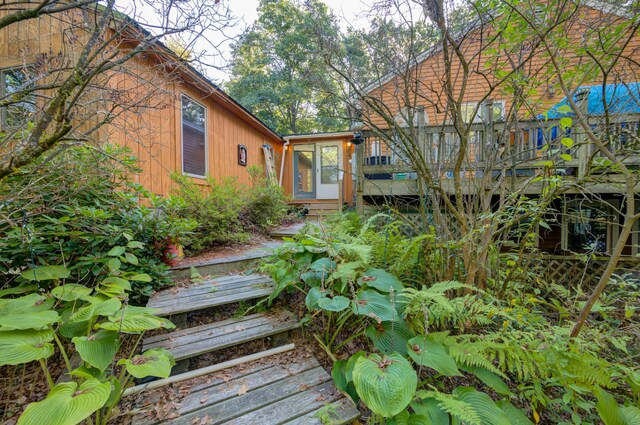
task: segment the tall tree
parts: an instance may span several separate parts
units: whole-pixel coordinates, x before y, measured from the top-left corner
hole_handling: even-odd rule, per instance
[[[335,79],[329,78],[330,70],[323,59],[322,44],[317,37],[316,27],[322,28],[322,35],[334,41],[339,31],[335,17],[322,2],[315,0],[302,2],[294,0],[262,0],[258,9],[259,18],[233,47],[233,58],[232,77],[227,86],[230,94],[273,128],[283,134],[321,131],[344,130],[347,125],[343,118],[345,114],[343,104],[334,94],[337,90]]]

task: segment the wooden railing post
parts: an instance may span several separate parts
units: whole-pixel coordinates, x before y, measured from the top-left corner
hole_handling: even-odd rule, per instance
[[[362,215],[364,212],[363,196],[364,176],[363,172],[364,160],[364,150],[366,141],[355,146],[355,151],[356,157],[355,161],[356,171],[356,207],[357,213]]]

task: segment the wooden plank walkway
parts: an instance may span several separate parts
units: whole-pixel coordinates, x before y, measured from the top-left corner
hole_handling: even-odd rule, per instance
[[[267,297],[273,290],[273,280],[266,276],[255,274],[250,275],[240,275],[226,276],[206,281],[201,284],[170,288],[155,293],[149,300],[147,307],[157,309],[157,314],[161,316],[184,313],[246,300]]]
[[[321,425],[328,419],[334,424],[346,424],[356,419],[359,413],[353,403],[335,389],[328,374],[314,358],[301,355],[282,354],[193,379],[175,387],[153,391],[137,401],[137,407],[146,413],[135,416],[133,423],[143,425],[165,424],[176,425],[189,425],[194,423],[247,425],[251,424],[272,425],[278,424]],[[155,408],[164,399],[173,402],[173,411]],[[159,411],[166,416],[158,417]]]
[[[231,319],[152,336],[144,339],[143,344],[143,351],[154,348],[164,348],[170,350],[177,361],[197,356],[206,353],[215,351],[254,340],[285,332],[300,327],[299,322],[292,313],[285,311],[279,311],[266,314],[259,313],[236,319]]]
[[[274,249],[281,245],[282,241],[269,241],[262,243],[259,247],[246,250],[235,255],[230,255],[213,259],[198,263],[181,265],[172,268],[171,274],[174,279],[190,278],[190,273],[191,267],[195,267],[202,276],[212,275],[246,268],[260,259],[267,257],[272,254]]]

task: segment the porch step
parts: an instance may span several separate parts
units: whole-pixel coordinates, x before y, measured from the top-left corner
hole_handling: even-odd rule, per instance
[[[356,419],[360,415],[355,405],[335,389],[328,374],[313,357],[305,357],[294,352],[273,356],[184,382],[179,386],[151,393],[136,407],[146,413],[134,417],[133,423],[143,425],[167,424],[174,425],[188,425],[196,423],[219,424],[261,424],[268,425],[283,424],[318,425],[327,423],[346,424]],[[173,411],[163,412],[164,417],[158,417],[158,410],[153,408],[163,398],[173,400]]]
[[[157,315],[166,316],[195,311],[236,302],[265,297],[272,293],[274,285],[272,279],[266,276],[257,274],[237,275],[225,276],[214,279],[208,280],[201,284],[170,288],[157,292],[149,299],[147,306],[158,310]]]
[[[233,255],[212,259],[198,263],[179,265],[171,269],[171,277],[176,280],[191,277],[191,268],[195,267],[199,274],[203,276],[213,275],[232,271],[245,269],[256,263],[261,259],[269,256],[273,253],[273,249],[282,244],[282,241],[272,241],[263,243],[260,247],[252,249]]]
[[[285,332],[300,327],[299,323],[292,313],[285,310],[266,314],[261,313],[247,316],[237,319],[232,319],[152,336],[144,339],[142,352],[154,348],[164,348],[170,350],[177,361],[194,357],[199,355]]]

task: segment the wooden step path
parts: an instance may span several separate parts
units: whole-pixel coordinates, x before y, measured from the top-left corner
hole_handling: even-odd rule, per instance
[[[147,307],[157,309],[157,315],[164,316],[179,314],[247,300],[265,297],[272,293],[274,285],[272,279],[266,276],[257,274],[237,275],[225,276],[209,280],[202,283],[166,289],[155,293],[149,300]]]
[[[133,423],[143,425],[167,424],[171,425],[216,424],[251,425],[255,424],[268,425],[282,424],[317,425],[329,423],[338,425],[350,423],[360,415],[353,403],[335,389],[329,375],[313,357],[306,356],[302,353],[293,352],[270,357],[199,377],[172,387],[154,390],[137,401],[137,406],[143,412],[134,418]],[[167,400],[171,401],[172,409],[161,409],[157,407]]]
[[[194,357],[199,355],[289,331],[298,328],[300,325],[297,319],[292,313],[285,311],[278,311],[265,314],[259,313],[235,319],[212,323],[148,337],[143,340],[143,351],[154,348],[164,348],[170,350],[177,361]]]
[[[175,279],[189,278],[191,275],[191,268],[195,267],[199,274],[203,276],[218,274],[238,270],[245,269],[255,263],[259,260],[267,257],[272,254],[274,249],[281,245],[283,241],[268,241],[255,248],[249,249],[238,253],[196,263],[180,265],[171,269],[171,276]]]

